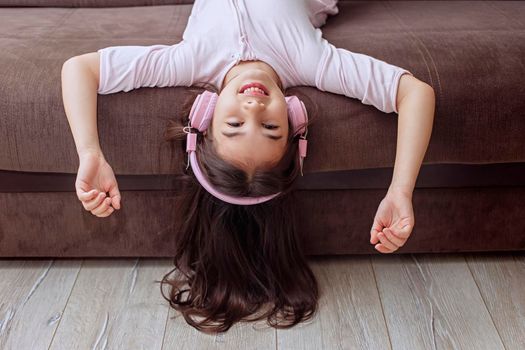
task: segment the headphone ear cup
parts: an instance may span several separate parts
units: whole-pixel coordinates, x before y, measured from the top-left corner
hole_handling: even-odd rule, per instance
[[[200,132],[205,131],[208,127],[212,119],[218,97],[219,96],[215,93],[207,90],[197,96],[191,108],[189,117],[191,128],[197,128]]]
[[[289,116],[290,117],[294,132],[294,136],[304,133],[306,130],[305,126],[308,120],[307,110],[304,104],[297,96],[293,95],[294,96],[286,96],[285,99],[287,103]]]

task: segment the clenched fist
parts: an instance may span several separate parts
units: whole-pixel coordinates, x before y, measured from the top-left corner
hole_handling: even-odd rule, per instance
[[[415,224],[415,220],[414,215],[411,195],[399,191],[389,190],[387,194],[381,202],[376,213],[371,231],[371,236],[370,243],[375,245],[375,249],[382,253],[392,253],[404,245],[411,233]]]
[[[75,184],[77,196],[82,203],[85,209],[98,217],[108,217],[115,209],[119,210],[121,207],[120,203],[121,197],[113,170],[99,151],[80,154],[80,163]],[[105,194],[109,192],[109,197]]]

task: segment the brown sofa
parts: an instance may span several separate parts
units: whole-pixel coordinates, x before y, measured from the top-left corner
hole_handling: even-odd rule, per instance
[[[0,0],[0,182],[0,257],[172,257],[174,232],[181,219],[176,210],[180,202],[178,180],[186,161],[184,149],[161,141],[168,120],[178,117],[185,87],[145,88],[98,97],[98,129],[103,153],[115,172],[122,196],[122,209],[103,219],[86,211],[76,197],[74,186],[79,161],[63,107],[61,92],[61,66],[70,57],[115,45],[174,44],[180,40],[192,7],[192,1],[158,0],[10,1]],[[322,28],[324,37],[335,45],[372,56],[407,69],[434,88],[436,95],[436,113],[432,137],[413,193],[415,224],[411,237],[398,253],[525,250],[525,59],[525,2],[513,1],[339,1],[339,13]],[[302,86],[296,87],[318,105],[318,121],[308,129],[309,149],[297,190],[300,232],[307,254],[380,254],[369,242],[374,214],[390,183],[395,158],[398,114],[386,114],[355,99]],[[304,101],[312,114],[317,110],[310,101]]]

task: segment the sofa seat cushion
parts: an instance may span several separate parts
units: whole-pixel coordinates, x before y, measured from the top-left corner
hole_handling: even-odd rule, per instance
[[[434,88],[436,96],[436,111],[433,133],[424,163],[493,163],[525,161],[525,119],[523,113],[525,102],[522,78],[525,74],[524,54],[525,50],[525,3],[480,1],[473,7],[471,2],[406,1],[347,1],[338,3],[339,14],[329,17],[322,31],[325,38],[336,46],[372,56],[407,69]],[[116,45],[174,44],[180,41],[192,7],[191,3],[178,5],[107,8],[0,8],[0,80],[0,104],[0,170],[77,173],[78,159],[73,139],[63,108],[60,73],[63,62],[73,56]],[[166,174],[181,173],[186,161],[183,147],[174,147],[161,140],[168,119],[179,119],[186,87],[146,88],[98,96],[98,129],[103,152],[117,174]],[[306,96],[305,102],[313,121],[308,131],[309,147],[303,170],[307,173],[394,166],[398,115],[384,113],[355,99],[302,86],[290,88],[290,94],[296,92]]]

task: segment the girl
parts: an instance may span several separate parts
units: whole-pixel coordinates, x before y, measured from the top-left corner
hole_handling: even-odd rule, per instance
[[[306,133],[310,123],[306,105],[296,96],[287,96],[287,88],[300,85],[314,86],[321,90],[356,98],[387,113],[399,111],[399,142],[393,181],[374,218],[370,241],[379,252],[390,253],[404,245],[414,226],[411,198],[417,174],[430,136],[434,104],[432,87],[414,77],[409,71],[366,55],[335,47],[324,39],[320,29],[329,15],[338,14],[337,0],[278,0],[260,1],[218,0],[210,1],[196,0],[181,42],[174,45],[130,46],[113,46],[70,59],[64,64],[62,75],[64,105],[80,158],[76,185],[77,195],[85,209],[100,217],[104,217],[121,208],[121,197],[113,171],[102,155],[96,132],[96,95],[130,91],[142,87],[196,86],[207,89],[189,89],[180,120],[172,122],[164,136],[167,141],[179,140],[188,153],[188,163],[181,166],[186,178],[185,208],[174,208],[184,213],[185,220],[174,234],[176,238],[175,267],[161,280],[161,291],[172,307],[181,312],[189,324],[204,332],[224,332],[237,321],[266,319],[271,326],[285,329],[310,318],[316,313],[319,295],[317,282],[305,259],[296,230],[293,186],[302,169],[303,158],[306,154]],[[163,293],[162,282],[171,287],[168,299]],[[173,272],[179,272],[178,276],[167,278]]]

